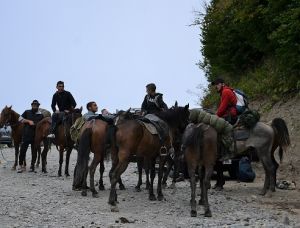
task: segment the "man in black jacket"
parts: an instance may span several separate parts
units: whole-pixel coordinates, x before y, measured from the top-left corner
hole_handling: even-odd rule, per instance
[[[31,103],[32,109],[28,110],[27,110],[19,117],[19,121],[23,123],[24,123],[24,125],[22,137],[22,143],[19,156],[19,162],[18,173],[20,173],[26,170],[26,168],[24,164],[26,156],[26,152],[28,148],[29,144],[31,144],[32,157],[35,154],[33,153],[34,147],[34,141],[36,124],[41,120],[43,119],[43,114],[38,110],[40,103],[36,100],[35,100]],[[31,170],[34,171],[34,166],[33,168],[31,163]]]
[[[145,97],[141,107],[143,116],[144,115],[147,114],[153,114],[163,110],[167,110],[168,108],[167,106],[163,100],[163,94],[159,93],[156,93],[156,85],[153,83],[151,83],[146,86],[146,90],[147,94]]]
[[[62,118],[63,114],[69,112],[76,107],[76,102],[71,93],[67,91],[64,90],[64,82],[62,81],[58,81],[56,86],[57,90],[53,96],[52,101],[51,107],[53,111],[51,128],[50,129],[50,134],[47,136],[50,138],[54,138],[55,136],[55,130],[58,119]],[[57,110],[56,108],[56,104],[58,108]]]

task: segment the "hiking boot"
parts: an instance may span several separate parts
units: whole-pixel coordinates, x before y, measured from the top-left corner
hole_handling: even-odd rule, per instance
[[[46,137],[49,138],[55,138],[55,134],[50,134]]]

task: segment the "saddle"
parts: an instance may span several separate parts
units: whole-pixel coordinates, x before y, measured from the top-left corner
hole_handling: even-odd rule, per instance
[[[169,128],[167,124],[162,120],[160,118],[153,114],[147,114],[142,118],[138,119],[138,123],[139,122],[145,126],[148,131],[152,134],[157,134],[159,137],[161,144],[163,144],[168,136],[169,136]]]
[[[114,123],[114,122],[113,118],[106,117],[101,114],[97,115],[99,116],[94,116],[89,118],[88,121],[95,119],[98,119],[103,121],[109,124],[109,125],[113,125]]]

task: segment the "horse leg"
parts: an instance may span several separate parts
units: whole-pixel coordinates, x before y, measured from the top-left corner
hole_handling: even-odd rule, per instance
[[[198,172],[200,183],[199,182],[200,188],[200,199],[198,203],[200,205],[204,205],[204,193],[203,189],[204,185],[204,179],[205,171],[203,167],[199,166],[198,171]]]
[[[46,139],[44,140],[43,141],[44,147],[41,155],[42,163],[42,171],[43,173],[47,173],[47,167],[46,169],[47,161],[47,153],[49,149],[49,141],[50,140]]]
[[[271,191],[273,191],[274,193],[277,179],[277,170],[279,166],[279,165],[275,159],[274,156],[272,156],[273,168],[274,166],[271,178],[271,184],[270,182],[271,187],[270,185]]]
[[[262,161],[265,171],[265,181],[263,191],[262,189],[261,195],[265,195],[268,189],[269,190],[273,192],[275,191],[275,184],[276,168],[273,163],[271,158],[266,156],[264,156],[261,161]]]
[[[93,198],[94,197],[98,197],[98,193],[95,188],[94,179],[94,175],[96,168],[99,163],[100,159],[99,160],[99,155],[95,154],[94,153],[94,158],[89,168],[90,178],[90,189],[92,193]]]
[[[216,168],[217,176],[217,180],[215,185],[214,188],[215,189],[219,191],[223,189],[223,185],[225,184],[225,179],[223,173],[223,165],[222,161],[216,161],[215,170]]]
[[[142,183],[142,175],[143,165],[143,161],[142,159],[144,158],[139,158],[141,157],[137,158],[137,162],[138,174],[138,182],[135,188],[136,191],[139,192],[141,191],[140,185],[141,187]]]
[[[59,165],[58,176],[61,176],[61,172],[62,168],[63,160],[64,147],[60,146],[59,149]]]
[[[202,187],[201,192],[203,192],[203,194],[201,194],[204,198],[204,216],[207,217],[212,217],[211,211],[209,207],[208,196],[208,189],[210,189],[210,182],[211,176],[213,172],[213,167],[209,166],[207,167],[205,167],[205,174],[204,183]]]
[[[31,144],[31,151],[32,157],[30,169],[30,172],[34,172],[36,160],[37,158],[37,152],[38,148],[33,144]]]
[[[105,170],[104,162],[103,159],[100,161],[100,166],[99,170],[100,174],[99,185],[99,190],[105,190],[105,188],[103,182],[103,174]]]
[[[69,173],[69,165],[70,155],[72,151],[72,147],[71,148],[70,146],[66,152],[66,159],[65,170],[65,174],[67,177],[70,176]]]
[[[167,179],[172,167],[173,167],[174,162],[173,161],[171,157],[169,156],[168,155],[167,162],[167,167],[166,171],[163,176],[162,182],[162,186],[164,189],[167,185]],[[174,181],[174,178],[173,179]]]
[[[196,203],[195,196],[196,198],[196,186],[195,169],[196,169],[195,165],[191,164],[188,164],[188,168],[190,179],[191,196],[190,205],[191,203],[191,217],[195,217],[197,216]]]
[[[156,197],[153,190],[153,186],[155,175],[156,175],[155,170],[155,159],[154,159],[149,162],[150,172],[150,179],[149,194],[149,200],[154,201],[156,200]],[[145,163],[145,160],[144,161]]]
[[[128,159],[124,159],[124,160],[119,161],[117,165],[113,171],[111,173],[111,188],[109,198],[109,202],[107,202],[113,206],[115,206],[117,202],[116,184],[118,181],[121,175],[126,169],[128,165]]]
[[[82,190],[81,195],[83,196],[87,196],[87,181],[88,169],[85,171],[83,172],[85,172],[83,176],[82,184],[81,188]],[[76,167],[75,168],[76,170]]]
[[[15,162],[12,168],[12,170],[16,170],[16,168],[18,164],[19,151],[20,145],[18,142],[16,145],[15,143]]]
[[[164,197],[162,191],[162,182],[163,172],[164,166],[166,162],[166,157],[160,156],[159,168],[158,177],[157,194],[157,199],[160,201],[164,199]]]
[[[36,167],[38,168],[40,164],[41,154],[41,148],[40,145],[37,149],[38,154],[37,159],[38,159],[37,162]]]

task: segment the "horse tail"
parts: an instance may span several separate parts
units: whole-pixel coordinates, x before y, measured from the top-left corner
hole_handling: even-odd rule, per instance
[[[184,137],[182,144],[182,149],[184,149],[188,147],[192,147],[201,153],[201,157],[202,159],[202,154],[201,152],[203,147],[203,129],[202,131],[201,127],[193,127],[190,132],[186,137]]]
[[[116,133],[117,127],[114,125],[110,125],[109,123],[108,128],[106,136],[106,145],[109,145],[107,146],[106,146],[105,150],[104,159],[108,161],[110,157],[109,156],[110,152],[111,154],[111,149],[116,146]]]
[[[88,165],[90,149],[91,145],[91,135],[92,131],[91,128],[86,128],[81,135],[79,143],[79,147],[78,151],[77,162],[75,167],[74,174],[73,187],[78,188],[82,186],[82,184],[84,177],[87,173],[88,169]]]
[[[283,151],[290,145],[290,141],[289,132],[287,126],[285,122],[282,118],[276,118],[272,121],[271,125],[274,130],[275,134],[275,140],[276,140],[279,147],[279,155],[280,161],[282,161],[283,155]]]

